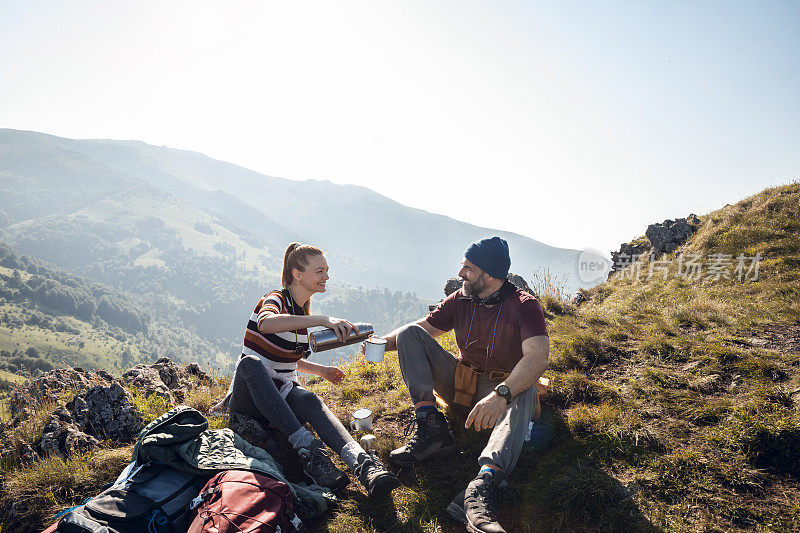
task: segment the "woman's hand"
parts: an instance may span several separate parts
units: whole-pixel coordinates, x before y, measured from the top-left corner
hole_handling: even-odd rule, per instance
[[[324,326],[333,330],[337,336],[338,340],[343,343],[352,330],[358,333],[358,328],[349,321],[332,317],[326,317],[322,324]]]
[[[339,368],[330,366],[326,366],[326,367],[320,371],[320,376],[334,384],[338,384],[345,378],[346,374]]]

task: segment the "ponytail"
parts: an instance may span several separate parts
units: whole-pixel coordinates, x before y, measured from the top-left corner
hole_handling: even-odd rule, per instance
[[[294,280],[293,274],[293,270],[296,269],[303,272],[308,264],[311,257],[324,254],[321,249],[310,245],[293,242],[286,249],[284,258],[282,274],[282,287],[287,290]],[[310,312],[310,301],[304,306],[306,313]]]

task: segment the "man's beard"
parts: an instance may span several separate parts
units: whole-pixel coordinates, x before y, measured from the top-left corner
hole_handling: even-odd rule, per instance
[[[475,281],[471,282],[464,280],[462,287],[464,292],[465,296],[471,297],[475,297],[479,295],[486,287],[484,274],[482,273]]]

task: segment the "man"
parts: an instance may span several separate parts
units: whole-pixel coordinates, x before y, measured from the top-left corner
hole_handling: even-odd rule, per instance
[[[402,374],[415,406],[415,432],[404,446],[391,452],[389,461],[397,465],[411,465],[453,450],[455,445],[444,416],[436,407],[434,391],[448,403],[463,403],[471,408],[464,427],[474,426],[477,431],[492,429],[491,436],[479,459],[480,469],[476,478],[451,503],[447,511],[466,521],[468,531],[476,533],[497,533],[505,531],[497,520],[497,490],[516,463],[538,402],[537,383],[548,365],[549,339],[542,309],[537,299],[507,281],[510,260],[507,242],[498,236],[473,242],[466,250],[459,276],[463,281],[462,288],[450,295],[423,319],[399,328],[386,336],[388,350],[397,350]],[[442,348],[434,339],[454,328],[460,355],[458,359]]]

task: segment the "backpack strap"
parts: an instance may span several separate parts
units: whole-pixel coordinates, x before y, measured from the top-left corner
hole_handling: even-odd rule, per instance
[[[69,531],[75,531],[75,530],[88,533],[110,533],[107,527],[82,514],[69,512],[60,521],[56,531],[60,531],[62,525],[66,526],[70,526]]]

